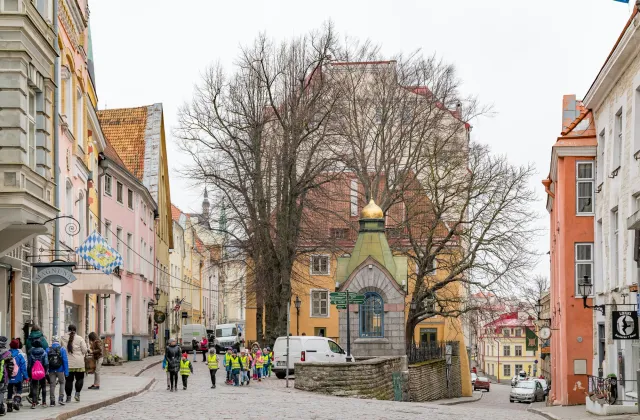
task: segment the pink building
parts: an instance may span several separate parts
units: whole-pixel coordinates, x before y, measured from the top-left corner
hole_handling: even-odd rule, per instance
[[[127,340],[140,340],[141,357],[145,357],[148,343],[152,336],[153,315],[148,304],[154,300],[156,271],[153,263],[156,257],[154,246],[155,237],[154,224],[157,206],[150,193],[139,180],[128,171],[115,149],[107,142],[104,152],[99,155],[100,179],[100,211],[103,224],[103,238],[123,256],[124,266],[120,268],[120,284],[107,285],[107,292],[101,296],[100,313],[101,323],[100,327],[101,335],[112,338],[112,353],[127,358]]]

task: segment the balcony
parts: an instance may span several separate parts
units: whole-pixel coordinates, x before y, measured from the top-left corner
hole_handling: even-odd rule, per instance
[[[88,264],[85,260],[73,253],[70,257],[70,261],[75,261],[76,265],[73,271],[77,279],[71,286],[74,291],[90,294],[122,294],[122,282],[120,276],[120,271],[117,267],[111,274],[106,274],[102,271],[95,269],[92,265]]]

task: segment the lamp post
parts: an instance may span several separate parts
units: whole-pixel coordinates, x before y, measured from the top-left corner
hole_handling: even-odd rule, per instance
[[[585,275],[579,283],[578,288],[579,293],[582,295],[583,301],[583,307],[593,309],[601,312],[604,317],[605,314],[605,305],[587,305],[587,299],[592,295],[593,285],[590,280],[589,276]]]
[[[299,336],[299,318],[301,303],[302,303],[298,296],[297,294],[294,302],[297,313],[296,324],[297,334],[295,335]]]
[[[156,287],[155,294],[155,298],[156,306],[158,306],[160,297],[160,291],[159,287]]]
[[[540,321],[551,321],[551,318],[541,318],[541,314],[543,306],[540,299],[538,299],[536,305],[535,304],[535,308],[537,315],[537,319]]]

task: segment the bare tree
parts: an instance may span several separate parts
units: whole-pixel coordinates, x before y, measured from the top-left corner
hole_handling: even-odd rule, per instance
[[[257,320],[261,327],[263,314],[266,319],[266,339],[272,342],[286,331],[287,306],[291,297],[292,270],[296,256],[309,193],[325,184],[330,175],[339,172],[333,153],[335,140],[327,123],[335,103],[335,96],[321,69],[328,62],[336,42],[333,28],[329,24],[324,29],[276,46],[262,34],[251,47],[243,48],[230,76],[217,66],[208,69],[189,104],[184,105],[179,112],[179,127],[175,132],[185,150],[194,162],[182,172],[195,182],[209,184],[227,203],[227,226],[224,231],[250,261],[251,274],[247,276],[247,293],[256,295]]]

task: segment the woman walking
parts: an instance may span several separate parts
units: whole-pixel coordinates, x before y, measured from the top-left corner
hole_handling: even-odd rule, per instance
[[[71,402],[71,394],[74,387],[75,380],[75,393],[74,398],[78,403],[80,400],[80,393],[83,387],[85,372],[85,357],[88,352],[87,345],[84,339],[76,334],[77,329],[75,325],[69,325],[68,330],[68,334],[63,337],[61,344],[67,349],[68,357],[68,367],[69,374],[66,379],[65,386],[66,402]]]
[[[180,368],[181,352],[181,348],[177,344],[176,338],[172,338],[170,341],[165,353],[166,367],[170,377],[170,392],[177,392],[177,385],[178,375]]]
[[[93,385],[89,386],[88,389],[96,390],[100,390],[100,375],[101,367],[103,360],[103,353],[102,342],[94,331],[89,334],[90,348],[90,353],[95,362],[94,382]]]

